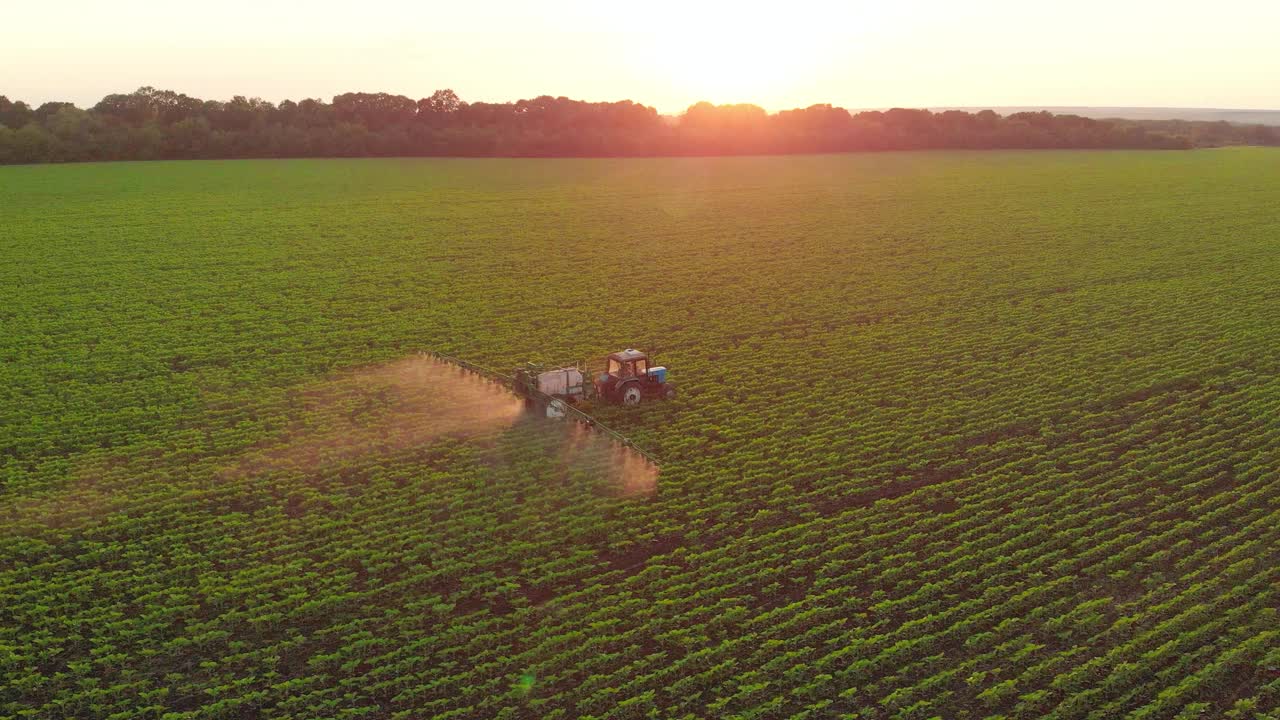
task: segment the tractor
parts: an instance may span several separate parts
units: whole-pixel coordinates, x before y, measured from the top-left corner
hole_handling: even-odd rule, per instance
[[[631,348],[608,355],[606,363],[606,369],[595,378],[595,389],[596,395],[610,402],[627,406],[638,406],[645,397],[671,399],[675,396],[675,387],[667,382],[667,369],[662,366],[652,366],[646,353]]]
[[[623,448],[635,453],[656,467],[654,458],[635,445],[630,439],[603,425],[584,410],[583,402],[597,396],[604,401],[629,406],[639,405],[645,397],[669,399],[675,397],[675,388],[667,379],[667,369],[661,366],[651,367],[648,355],[633,348],[610,354],[606,359],[605,370],[590,383],[581,363],[556,367],[529,363],[508,375],[456,358],[432,351],[421,353],[437,362],[450,364],[462,371],[484,378],[496,385],[507,387],[524,400],[527,410],[536,415],[556,419],[570,419],[591,430],[605,434]]]
[[[517,369],[513,375],[511,384],[514,391],[525,399],[531,410],[549,417],[563,417],[582,400],[598,397],[607,402],[635,407],[645,398],[658,398],[669,399],[675,397],[675,388],[667,379],[667,369],[661,366],[651,367],[648,355],[633,348],[610,354],[606,359],[605,370],[596,377],[593,385],[588,385],[583,371],[577,366],[549,368],[533,364]]]

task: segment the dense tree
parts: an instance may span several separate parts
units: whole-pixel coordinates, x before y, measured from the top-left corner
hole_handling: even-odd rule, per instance
[[[416,117],[418,106],[416,102],[405,96],[382,93],[346,93],[335,97],[333,101],[333,109],[338,120],[351,123],[357,123],[372,131],[378,131],[391,126],[403,125]]]
[[[72,108],[76,107],[72,103],[66,102],[51,101],[42,104],[34,111],[33,116],[34,120],[43,124],[47,124],[49,120],[61,110],[65,108]]]
[[[0,164],[5,164],[17,162],[13,154],[14,152],[13,131],[3,124],[0,124]]]
[[[451,114],[463,109],[466,105],[453,90],[449,89],[435,91],[430,97],[419,100],[416,104],[418,117],[423,121],[438,124],[447,119]]]
[[[208,104],[194,98],[168,90],[160,90],[150,87],[143,87],[132,93],[126,94],[112,94],[104,97],[92,110],[104,117],[126,124],[139,125],[151,122],[169,125],[209,110]]]
[[[32,163],[54,158],[54,139],[47,130],[35,123],[28,123],[12,134],[12,148],[11,155],[15,163]]]
[[[1214,122],[1100,120],[1045,112],[1022,112],[1003,117],[989,109],[976,113],[899,108],[855,113],[825,103],[771,114],[756,105],[696,103],[677,117],[662,117],[652,108],[629,101],[595,103],[545,95],[510,103],[466,103],[452,90],[443,88],[420,100],[388,93],[343,93],[329,102],[318,99],[286,100],[278,104],[238,95],[227,101],[202,100],[172,91],[145,86],[131,93],[108,95],[87,112],[65,102],[47,102],[36,108],[0,95],[0,163],[17,163],[166,158],[424,156],[617,156],[829,152],[940,148],[1179,148],[1233,144],[1280,145],[1280,132],[1273,128]]]
[[[0,124],[12,129],[16,129],[25,125],[33,119],[33,112],[27,104],[21,101],[10,101],[6,96],[0,95]]]

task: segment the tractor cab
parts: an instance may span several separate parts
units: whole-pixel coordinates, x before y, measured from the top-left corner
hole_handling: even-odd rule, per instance
[[[607,357],[605,371],[596,378],[595,387],[597,394],[611,402],[631,406],[638,405],[644,397],[660,397],[668,399],[674,397],[674,388],[666,381],[667,369],[661,366],[651,366],[650,360],[646,353],[631,348],[621,351],[612,353]]]
[[[648,366],[648,358],[646,354],[639,351],[629,349],[623,351],[610,354],[607,359],[607,374],[620,378],[641,377],[647,374]]]

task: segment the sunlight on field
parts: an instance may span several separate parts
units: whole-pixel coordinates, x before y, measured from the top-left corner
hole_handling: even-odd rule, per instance
[[[1277,152],[1236,148],[1209,152],[978,152],[621,160],[415,160],[135,163],[0,168],[6,251],[0,259],[0,364],[9,401],[0,406],[0,595],[9,619],[0,625],[0,716],[135,715],[144,693],[160,714],[325,717],[995,717],[1247,717],[1249,708],[1276,707],[1280,446],[1277,352],[1280,212]],[[580,428],[530,416],[506,390],[415,358],[429,348],[492,368],[600,357],[625,346],[653,352],[680,390],[675,399],[591,408],[592,415],[656,457],[662,473]]]

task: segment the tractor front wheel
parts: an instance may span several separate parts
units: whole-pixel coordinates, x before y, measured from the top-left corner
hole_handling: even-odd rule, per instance
[[[664,388],[663,396],[666,400],[670,400],[674,399],[676,395],[676,389],[672,386],[669,385]]]
[[[624,389],[621,394],[621,398],[623,406],[635,406],[639,405],[642,399],[642,393],[639,386],[632,384]]]

